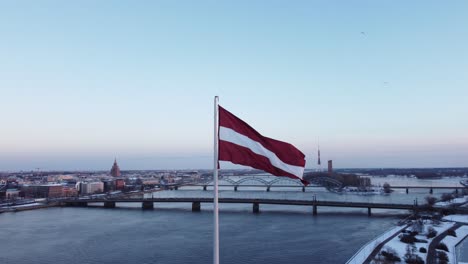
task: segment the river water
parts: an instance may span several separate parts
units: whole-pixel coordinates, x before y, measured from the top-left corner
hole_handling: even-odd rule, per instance
[[[53,208],[13,213],[4,213],[0,215],[0,230],[3,240],[0,250],[0,263],[45,263],[93,264],[97,263],[212,263],[212,241],[213,217],[210,204],[202,204],[202,212],[191,212],[191,204],[155,204],[155,210],[143,211],[138,204],[118,204],[116,209],[104,209],[99,207],[77,208]],[[366,209],[319,208],[318,216],[312,216],[312,208],[301,206],[261,205],[261,214],[252,214],[252,205],[242,204],[220,204],[220,263],[246,263],[344,263],[363,245],[376,236],[395,225],[407,212],[403,211],[373,210],[373,216],[368,218]],[[310,199],[315,195],[318,200],[339,200],[411,203],[417,198],[421,201],[428,195],[428,190],[411,190],[407,195],[404,190],[399,190],[389,195],[375,195],[339,194],[331,193],[321,188],[310,188],[304,193],[297,188],[272,188],[270,192],[240,187],[237,193],[230,188],[223,188],[220,192],[220,197],[250,197],[302,199]],[[184,190],[157,192],[151,195],[161,197],[204,196],[210,197],[213,193],[192,187]],[[440,193],[435,191],[434,195],[439,197]],[[444,186],[448,182],[439,182]]]

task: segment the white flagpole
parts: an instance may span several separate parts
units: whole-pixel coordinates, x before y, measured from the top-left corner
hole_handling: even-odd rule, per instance
[[[214,236],[213,259],[213,264],[219,264],[219,230],[218,195],[218,150],[219,152],[218,145],[218,129],[219,123],[218,125],[219,120],[218,113],[218,96],[215,96],[214,101],[214,169],[213,174],[214,188],[213,192],[214,192],[213,212],[214,216]]]

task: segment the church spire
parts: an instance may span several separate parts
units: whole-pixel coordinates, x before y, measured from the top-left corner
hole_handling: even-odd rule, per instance
[[[117,163],[116,159],[115,157],[114,163],[110,171],[111,176],[116,177],[120,177],[121,175],[120,169]]]

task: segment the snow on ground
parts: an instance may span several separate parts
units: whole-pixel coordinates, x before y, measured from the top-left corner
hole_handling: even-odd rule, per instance
[[[425,240],[428,242],[426,243],[418,242],[414,243],[416,250],[415,254],[419,255],[426,262],[427,253],[422,253],[418,251],[422,247],[427,250],[433,238],[426,238],[426,234],[429,227],[433,227],[437,232],[438,235],[454,225],[454,223],[448,222],[442,222],[436,225],[429,221],[424,221],[424,231],[419,235],[414,236],[418,239]],[[396,251],[398,255],[402,261],[394,263],[404,263],[404,257],[408,244],[401,242],[399,236],[397,236],[385,244],[382,250],[386,250],[387,248],[391,248]],[[412,230],[409,226],[407,230]]]
[[[455,198],[449,201],[445,202],[438,202],[434,205],[439,206],[448,206],[452,204],[462,204],[466,202],[468,202],[468,195],[463,196],[465,197]]]
[[[376,247],[385,240],[387,239],[396,233],[401,231],[406,226],[396,226],[377,237],[373,240],[369,242],[365,245],[349,260],[345,263],[353,264],[356,263],[363,263]]]
[[[459,222],[468,224],[468,215],[448,215],[443,217],[443,220],[450,221]]]
[[[463,196],[465,197],[456,198],[452,200],[454,204],[455,203],[463,203],[468,201],[468,195]]]
[[[41,205],[41,203],[30,203],[28,204],[20,205],[12,206],[12,208],[24,207],[28,207],[32,206]]]
[[[427,243],[419,242],[413,243],[416,249],[414,252],[426,262],[427,260],[427,253],[423,253],[419,252],[420,248],[425,248],[427,252],[429,246],[434,238],[427,238],[427,233],[430,227],[437,231],[436,237],[454,225],[458,222],[468,223],[468,216],[464,215],[450,215],[442,218],[447,221],[455,221],[453,222],[441,222],[435,223],[430,220],[423,220],[422,232],[418,235],[414,236],[418,239],[427,241]],[[405,228],[401,226],[397,226],[387,231],[373,240],[369,242],[358,251],[347,263],[363,263],[375,248],[381,243],[393,235],[402,231]],[[456,230],[457,237],[453,237],[449,236],[445,237],[443,241],[449,249],[449,263],[455,263],[456,255],[455,245],[468,235],[468,226],[464,225]],[[404,264],[404,256],[407,250],[408,244],[401,242],[399,235],[389,241],[383,246],[382,250],[388,251],[389,248],[393,249],[401,259],[401,262],[394,262]],[[416,225],[414,224],[405,229],[411,231]],[[459,262],[459,264],[468,264],[468,263],[463,263]]]
[[[461,241],[468,235],[468,226],[464,225],[455,230],[457,237],[455,237],[447,235],[441,242],[445,243],[446,244],[449,251],[447,254],[449,258],[449,263],[457,263],[456,260],[457,256],[456,255],[456,251],[455,246]]]

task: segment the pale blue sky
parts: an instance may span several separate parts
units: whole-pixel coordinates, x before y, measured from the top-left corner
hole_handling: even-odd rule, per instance
[[[317,141],[320,137],[322,160],[333,159],[336,167],[433,167],[468,166],[468,1],[401,1],[0,1],[0,170],[59,169],[109,169],[116,155],[123,169],[211,168],[213,96],[220,95],[220,104],[249,123],[264,135],[292,143],[307,155],[309,169],[315,166]]]

